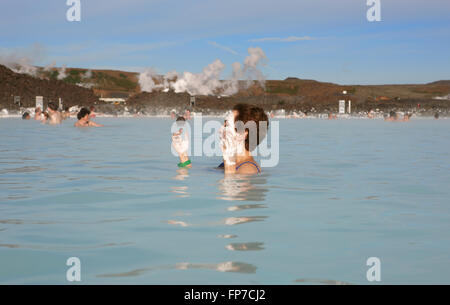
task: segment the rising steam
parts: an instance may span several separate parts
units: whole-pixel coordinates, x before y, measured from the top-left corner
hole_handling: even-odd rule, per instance
[[[247,87],[253,81],[257,81],[263,86],[265,78],[259,67],[268,59],[261,48],[257,47],[248,49],[249,55],[245,58],[243,66],[239,62],[232,63],[232,74],[228,80],[220,80],[220,77],[226,66],[218,59],[204,68],[201,73],[184,72],[181,74],[175,71],[170,72],[163,76],[158,75],[155,70],[151,68],[146,70],[139,75],[139,83],[142,92],[151,92],[155,90],[162,90],[166,92],[171,89],[177,93],[186,92],[192,95],[214,95],[219,94],[227,96],[235,94],[239,91],[239,80],[247,80]]]
[[[58,80],[62,80],[66,78],[67,76],[66,69],[66,65],[61,65],[63,66],[59,69],[58,70],[58,74],[57,78]]]
[[[28,74],[34,76],[36,75],[37,69],[33,64],[32,60],[31,60],[27,57],[23,57],[12,54],[10,55],[0,55],[0,64],[5,66],[17,73],[26,74]]]
[[[45,52],[44,48],[39,44],[34,44],[27,50],[19,49],[12,51],[2,51],[0,48],[0,64],[5,66],[17,73],[28,74],[34,76],[37,74],[37,69],[34,64],[42,60]]]

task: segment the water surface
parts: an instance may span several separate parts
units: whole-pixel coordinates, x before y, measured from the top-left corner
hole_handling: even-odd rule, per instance
[[[225,178],[222,172],[213,168],[221,161],[216,157],[194,157],[192,170],[177,170],[178,160],[170,154],[170,119],[144,118],[98,118],[107,127],[95,129],[76,129],[71,120],[57,127],[16,119],[0,119],[0,283],[66,283],[66,259],[79,256],[82,266],[82,283],[215,284],[366,284],[366,260],[370,257],[379,257],[382,265],[382,283],[450,283],[450,120],[414,120],[408,123],[388,123],[378,120],[280,120],[280,162],[277,167],[264,169],[263,174],[252,178]]]

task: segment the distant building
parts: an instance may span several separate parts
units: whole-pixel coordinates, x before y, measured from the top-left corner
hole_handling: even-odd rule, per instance
[[[106,94],[102,94],[100,99],[99,100],[104,102],[111,103],[125,103],[129,96],[128,94],[121,92],[109,92]]]
[[[339,114],[345,114],[346,112],[350,114],[351,112],[351,101],[347,91],[346,92],[345,90],[341,92],[343,93],[339,95],[341,99],[339,101]]]
[[[122,98],[99,98],[99,100],[107,103],[125,103],[126,101],[126,99]]]
[[[346,104],[345,100],[340,100],[339,103],[339,114],[345,114],[345,102]]]
[[[44,104],[43,97],[41,96],[36,96],[36,108],[38,108],[38,107],[42,110],[44,110]]]
[[[450,94],[448,94],[448,95],[440,97],[438,96],[433,98],[433,99],[438,100],[450,100]]]
[[[18,105],[20,108],[21,104],[21,97],[19,96],[14,96],[14,104]]]

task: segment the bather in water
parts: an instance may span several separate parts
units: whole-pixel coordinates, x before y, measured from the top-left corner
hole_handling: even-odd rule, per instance
[[[221,140],[221,147],[224,161],[223,166],[225,174],[238,174],[251,175],[261,173],[261,168],[254,159],[251,153],[265,137],[267,131],[268,119],[262,108],[253,105],[245,104],[238,104],[233,108],[233,112],[228,116],[223,127],[221,128],[219,136]],[[184,167],[191,168],[192,164],[187,153],[189,145],[189,137],[186,131],[183,135],[183,130],[181,127],[180,130],[172,135],[172,144],[179,156],[180,160],[179,167]]]
[[[86,108],[82,108],[77,115],[78,121],[73,125],[76,127],[103,127],[103,125],[101,124],[96,123],[90,120],[90,115],[91,111]]]

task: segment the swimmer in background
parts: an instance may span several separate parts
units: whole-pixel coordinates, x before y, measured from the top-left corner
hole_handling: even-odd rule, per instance
[[[191,115],[190,110],[187,109],[185,112],[184,117],[186,120],[190,120],[191,119]]]
[[[82,108],[77,115],[77,117],[78,121],[73,125],[76,127],[102,127],[105,125],[94,123],[96,122],[90,121],[90,110],[89,110],[86,108]]]
[[[90,113],[89,117],[93,119],[94,118],[96,118],[95,110],[96,110],[94,106],[91,106],[89,109]]]
[[[386,119],[385,117],[385,121],[397,121],[398,119],[397,113],[393,111],[392,110],[389,114],[389,115]]]
[[[47,123],[49,119],[49,114],[47,112],[43,112],[42,115],[41,123],[43,124],[47,124]]]
[[[66,106],[63,113],[62,112],[62,116],[63,120],[70,118],[70,114],[71,115],[69,107]]]
[[[30,120],[31,118],[30,114],[28,112],[24,112],[26,113],[23,113],[22,118],[24,120]]]
[[[411,115],[412,114],[406,113],[405,113],[402,121],[405,122],[406,122],[410,121]]]
[[[374,117],[374,111],[371,109],[370,109],[367,116],[369,119],[373,119]]]
[[[58,110],[58,105],[55,104],[57,103],[51,102],[48,105],[49,123],[49,124],[54,125],[58,125],[62,123],[62,116],[60,112]]]
[[[34,120],[41,121],[42,119],[42,111],[40,107],[38,107],[35,109],[35,113]]]
[[[332,120],[337,119],[337,116],[330,112],[328,115],[328,120]]]

